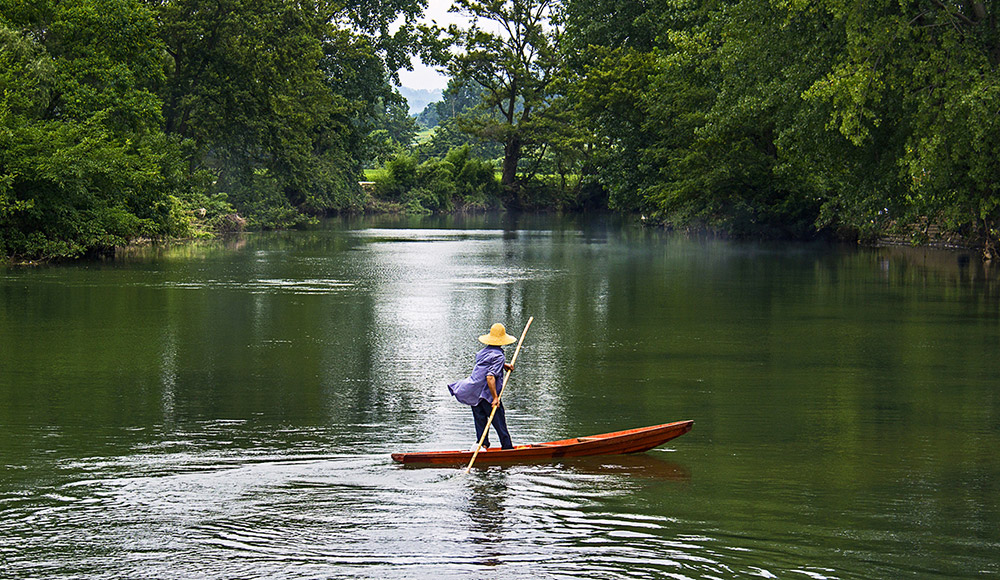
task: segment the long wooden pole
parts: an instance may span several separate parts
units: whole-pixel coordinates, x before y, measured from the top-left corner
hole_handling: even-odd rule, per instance
[[[530,316],[523,330],[514,354],[510,362],[511,370],[507,370],[504,376],[502,386],[500,390],[497,394],[497,405],[494,405],[482,435],[467,466],[466,473],[469,473],[483,443],[488,435],[491,424],[497,409],[499,406],[503,391],[507,389],[508,379],[511,373],[517,358],[526,334],[534,318]]]

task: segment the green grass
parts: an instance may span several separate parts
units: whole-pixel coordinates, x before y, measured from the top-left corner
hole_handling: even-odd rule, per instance
[[[420,131],[416,135],[416,141],[417,145],[425,143],[430,140],[436,130],[436,126],[431,128]]]

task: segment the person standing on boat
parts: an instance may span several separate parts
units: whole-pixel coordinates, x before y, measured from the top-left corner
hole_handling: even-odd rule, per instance
[[[457,382],[448,385],[449,392],[461,403],[471,406],[476,429],[477,443],[482,436],[494,406],[496,410],[492,424],[498,435],[503,449],[514,448],[506,424],[504,407],[499,397],[503,387],[503,370],[512,370],[513,366],[505,362],[505,356],[502,346],[516,342],[516,338],[507,334],[503,323],[494,323],[489,333],[479,337],[479,341],[487,345],[476,354],[474,367],[470,376]],[[490,446],[488,435],[483,441],[483,449]]]

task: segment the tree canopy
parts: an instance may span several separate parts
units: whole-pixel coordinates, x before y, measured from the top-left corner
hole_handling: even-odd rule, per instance
[[[1000,107],[997,67],[1000,62],[996,8],[985,2],[942,2],[938,0],[883,0],[874,2],[745,0],[695,3],[677,0],[623,3],[616,0],[566,1],[563,39],[573,108],[594,136],[596,177],[610,192],[611,206],[645,213],[675,225],[703,224],[740,234],[802,237],[828,232],[852,232],[861,237],[882,235],[893,230],[921,241],[933,225],[982,246],[987,257],[995,254],[998,229],[997,111]]]
[[[295,2],[288,0],[41,0],[31,3],[2,0],[0,10],[0,255],[28,257],[76,256],[141,239],[191,234],[196,215],[239,211],[260,226],[290,225],[314,215],[362,208],[365,197],[357,182],[364,162],[372,157],[387,137],[408,141],[414,125],[394,121],[402,101],[391,84],[397,70],[415,49],[414,25],[423,5],[419,0],[332,2]]]

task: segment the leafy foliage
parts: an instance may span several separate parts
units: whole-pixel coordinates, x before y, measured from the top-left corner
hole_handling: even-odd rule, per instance
[[[433,119],[436,126],[431,138],[417,148],[417,154],[422,159],[445,156],[453,149],[468,146],[472,155],[482,158],[493,159],[503,156],[503,147],[499,142],[485,140],[464,130],[469,126],[470,120],[484,114],[484,107],[481,93],[482,89],[477,85],[452,78],[443,94],[442,100],[431,104],[424,110],[426,114],[433,109],[433,114],[423,115],[425,120]]]
[[[875,205],[848,195],[840,197],[838,206],[868,207],[867,217],[880,208],[897,223],[937,223],[982,246],[986,258],[996,255],[1000,221],[997,156],[1000,144],[996,111],[1000,109],[1000,81],[997,74],[1000,63],[1000,31],[997,27],[997,9],[990,2],[882,1],[855,8],[833,0],[819,3],[829,16],[844,23],[845,56],[806,93],[807,98],[830,106],[829,125],[861,150],[878,144],[881,156],[891,161],[894,181],[887,203]],[[856,168],[855,175],[866,175],[864,166]]]
[[[675,0],[635,3],[566,0],[564,13],[564,91],[571,121],[583,126],[577,135],[593,135],[583,171],[609,191],[609,204],[621,210],[641,212],[678,225],[705,224],[743,235],[804,237],[832,230],[868,237],[917,224],[935,224],[983,247],[988,257],[996,253],[998,223],[996,110],[1000,109],[997,80],[1000,46],[995,10],[990,3],[925,0],[881,0],[876,2],[747,0],[699,3]]]
[[[472,18],[469,27],[416,27],[423,0],[36,0],[0,0],[0,255],[26,258],[77,256],[145,238],[197,235],[213,225],[249,223],[258,227],[288,227],[329,213],[369,208],[373,200],[357,183],[363,167],[386,164],[374,193],[393,206],[417,212],[471,208],[562,209],[610,208],[680,227],[709,226],[739,235],[804,238],[831,232],[865,239],[892,233],[920,242],[939,232],[981,247],[987,259],[1000,251],[1000,31],[996,6],[981,1],[875,0],[860,3],[846,0],[642,0],[457,0],[452,8]],[[414,51],[453,75],[443,100],[432,108],[436,131],[427,142],[414,147],[415,123],[392,85]]]
[[[331,26],[336,17],[346,17],[343,9],[324,4],[303,4],[286,0],[172,0],[158,6],[163,41],[170,56],[164,102],[167,131],[179,134],[199,144],[194,162],[218,175],[217,188],[229,192],[234,203],[257,217],[263,225],[291,225],[300,219],[299,212],[315,214],[337,209],[359,209],[365,199],[355,182],[368,149],[389,139],[391,135],[366,141],[377,120],[391,116],[399,100],[388,87],[384,64],[368,37]],[[355,6],[370,17],[375,7]]]

